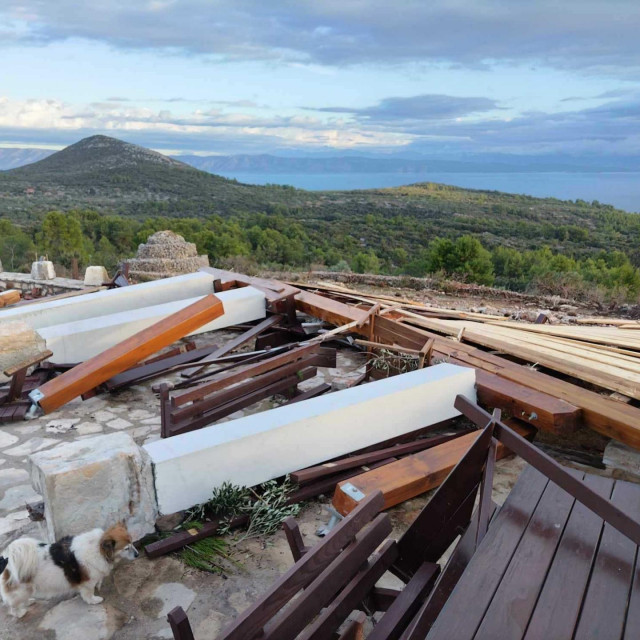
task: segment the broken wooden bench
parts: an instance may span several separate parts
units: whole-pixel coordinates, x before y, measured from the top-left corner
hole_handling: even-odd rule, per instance
[[[366,497],[323,541],[308,549],[293,521],[284,525],[296,563],[256,603],[247,609],[218,636],[218,640],[353,638],[354,629],[363,630],[363,613],[383,613],[367,639],[395,638],[400,640],[495,638],[514,640],[524,638],[637,638],[640,621],[640,568],[636,564],[640,534],[640,523],[631,516],[640,510],[640,486],[566,470],[500,421],[498,412],[490,415],[460,395],[455,406],[480,427],[477,438],[400,540],[383,540],[391,529],[386,514],[376,515],[385,503],[379,492]],[[497,509],[490,499],[498,441],[516,452],[529,463],[501,509]],[[175,640],[195,639],[186,613],[178,606],[167,615]],[[377,589],[376,582],[388,570],[405,582],[403,590]],[[437,562],[459,534],[460,538],[442,569]]]
[[[292,397],[299,393],[297,389],[298,383],[312,378],[317,375],[317,366],[332,368],[336,367],[336,349],[322,348],[318,343],[280,352],[267,359],[251,364],[239,371],[235,370],[218,375],[194,388],[172,395],[170,385],[166,384],[160,386],[161,417],[161,436],[165,438],[189,432],[206,426],[241,409],[248,407],[265,398],[282,393],[288,394]]]

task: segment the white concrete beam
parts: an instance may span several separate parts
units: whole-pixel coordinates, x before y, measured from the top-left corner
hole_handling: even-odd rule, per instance
[[[441,364],[282,407],[144,445],[154,465],[155,486],[160,512],[167,514],[210,500],[212,490],[227,480],[238,485],[251,486],[418,429],[460,415],[453,405],[457,393],[475,400],[475,370],[448,364]]]
[[[73,363],[82,362],[98,354],[198,300],[202,296],[195,298],[181,299],[168,303],[105,315],[42,328],[37,331],[46,342],[47,348],[53,352],[51,360],[60,363]],[[253,287],[244,287],[215,294],[224,305],[224,315],[198,329],[190,335],[194,335],[263,318],[267,315],[264,294]]]
[[[118,313],[202,296],[213,293],[214,276],[205,272],[197,272],[154,281],[57,300],[45,301],[3,310],[0,313],[0,322],[15,320],[22,320],[35,329]]]

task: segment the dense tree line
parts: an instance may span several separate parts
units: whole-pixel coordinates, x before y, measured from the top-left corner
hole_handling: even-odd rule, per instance
[[[486,243],[462,229],[445,237],[424,236],[408,216],[385,217],[368,213],[360,226],[347,228],[339,215],[335,225],[329,220],[319,224],[276,207],[266,213],[239,213],[226,217],[211,215],[206,218],[149,217],[143,220],[85,210],[67,212],[51,211],[38,223],[21,227],[0,219],[0,257],[6,270],[27,270],[35,255],[46,255],[57,264],[68,268],[76,258],[81,267],[91,264],[103,264],[112,273],[121,261],[134,256],[139,245],[157,230],[171,229],[197,245],[199,252],[208,254],[212,264],[229,264],[229,260],[241,260],[244,268],[314,267],[368,273],[405,274],[419,276],[438,274],[448,278],[518,290],[581,297],[637,301],[640,294],[640,273],[626,253],[601,249],[589,252],[551,250],[548,236],[564,241],[582,242],[589,236],[583,228],[573,225],[557,225],[543,233],[539,239],[541,247],[528,250],[511,248],[500,243]],[[616,212],[611,212],[611,225],[616,223]]]

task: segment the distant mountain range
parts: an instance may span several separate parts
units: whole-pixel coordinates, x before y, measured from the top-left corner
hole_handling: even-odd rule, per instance
[[[396,155],[389,157],[371,157],[363,155],[318,156],[278,156],[269,154],[249,155],[198,155],[185,154],[170,156],[176,160],[209,173],[242,174],[343,174],[347,173],[369,174],[374,173],[397,174],[451,173],[574,172],[619,172],[640,171],[640,157],[600,157],[576,158],[569,156],[512,156],[501,154],[474,155],[464,159],[440,157],[403,157]],[[43,149],[0,148],[0,170],[9,170],[33,163],[52,155],[54,151]]]

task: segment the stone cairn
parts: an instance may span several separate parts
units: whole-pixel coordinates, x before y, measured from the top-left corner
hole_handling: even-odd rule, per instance
[[[139,245],[136,258],[129,260],[129,275],[132,280],[140,282],[154,280],[197,271],[204,266],[209,266],[208,255],[198,255],[195,243],[187,243],[183,237],[169,230],[157,232],[147,238],[147,243]]]

